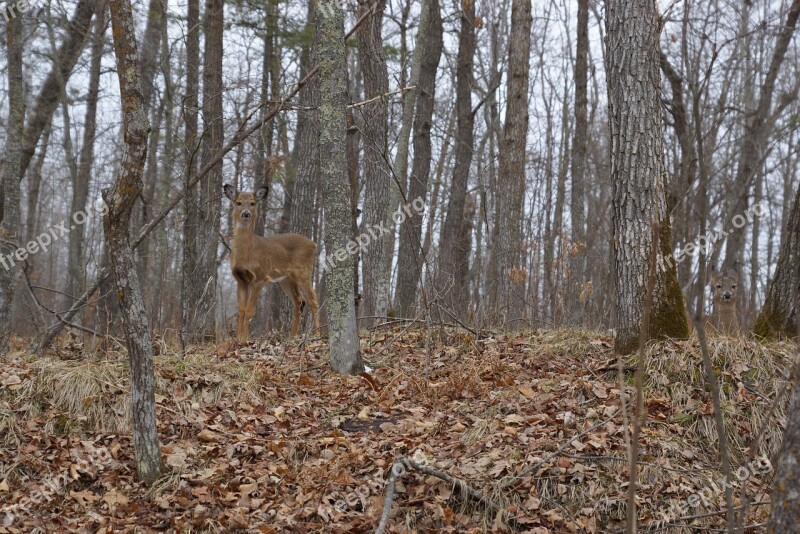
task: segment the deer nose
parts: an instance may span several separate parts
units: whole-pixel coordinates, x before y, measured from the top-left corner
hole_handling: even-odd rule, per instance
[[[248,211],[243,211],[241,215],[242,218],[244,219],[248,219],[251,217],[251,213]]]
[[[732,294],[728,291],[723,294],[723,299],[725,300],[729,300],[732,298]]]

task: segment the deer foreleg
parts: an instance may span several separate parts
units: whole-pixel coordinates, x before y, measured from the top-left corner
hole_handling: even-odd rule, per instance
[[[248,292],[244,314],[244,340],[247,341],[249,337],[249,322],[254,318],[257,303],[263,283],[251,283],[248,288]]]
[[[236,331],[237,337],[240,342],[246,342],[247,338],[245,318],[246,312],[246,307],[248,299],[248,285],[243,282],[237,280],[237,300],[238,304],[237,323],[237,327]]]

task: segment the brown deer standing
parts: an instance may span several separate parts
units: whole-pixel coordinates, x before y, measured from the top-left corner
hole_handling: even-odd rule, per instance
[[[711,278],[711,284],[713,293],[714,315],[714,319],[712,324],[717,331],[723,335],[736,336],[739,334],[739,326],[736,311],[736,306],[738,275],[734,269],[729,269],[726,274],[719,272],[712,265]]]
[[[268,187],[261,187],[254,192],[238,192],[229,184],[225,184],[222,189],[233,204],[233,244],[231,254],[231,270],[237,284],[238,311],[237,322],[237,337],[240,342],[247,342],[249,335],[249,324],[254,315],[261,288],[267,282],[278,282],[294,304],[294,316],[291,328],[291,336],[296,336],[307,301],[314,321],[315,336],[319,334],[318,300],[312,286],[312,274],[316,256],[316,243],[298,234],[281,234],[267,237],[255,235],[254,229],[258,211],[257,203],[267,198]]]

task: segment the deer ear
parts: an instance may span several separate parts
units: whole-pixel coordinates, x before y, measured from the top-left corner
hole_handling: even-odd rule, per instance
[[[265,186],[262,186],[257,189],[255,193],[256,199],[258,201],[260,201],[267,197],[269,189]]]
[[[234,187],[232,185],[228,184],[224,184],[223,187],[223,191],[226,197],[230,199],[231,201],[235,201],[236,192]]]

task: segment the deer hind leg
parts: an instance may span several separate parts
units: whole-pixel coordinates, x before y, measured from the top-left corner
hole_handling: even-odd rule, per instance
[[[307,299],[314,324],[314,335],[319,337],[319,313],[318,315],[319,307],[317,297],[312,285],[310,277],[303,282],[303,291]]]
[[[294,306],[294,315],[291,327],[290,334],[291,337],[296,336],[298,331],[301,317],[304,305],[298,285],[292,280],[287,278],[279,282],[282,288],[292,301]]]

